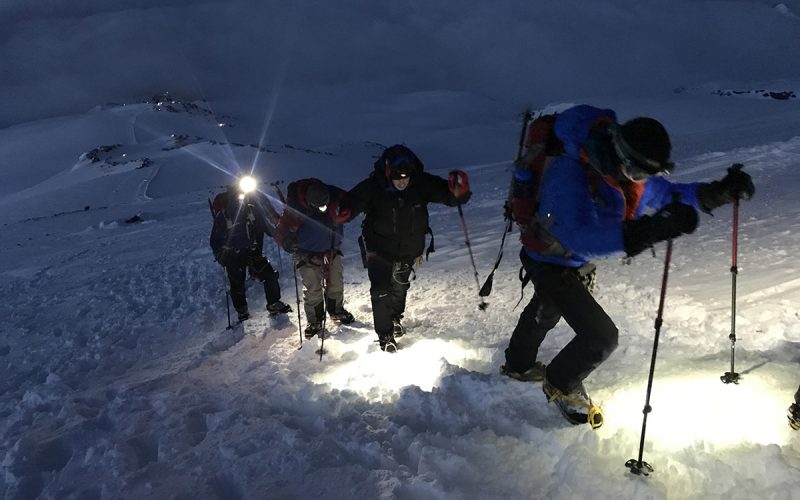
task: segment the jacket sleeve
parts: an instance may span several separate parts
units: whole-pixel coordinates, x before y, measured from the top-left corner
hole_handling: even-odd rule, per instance
[[[441,177],[430,174],[426,172],[422,172],[419,180],[424,183],[427,201],[431,203],[437,203],[449,206],[455,206],[459,204],[459,200],[453,195],[449,189],[447,180]]]
[[[665,178],[660,176],[653,176],[647,180],[641,202],[637,212],[637,217],[645,214],[646,211],[656,211],[673,201],[673,193],[679,194],[681,203],[693,206],[696,210],[703,210],[697,197],[697,188],[702,184],[698,182],[692,183],[672,183]]]
[[[343,204],[345,198],[347,194],[347,192],[335,186],[330,186],[330,197],[331,201],[329,204],[327,211],[327,215],[335,225],[351,221],[353,216],[349,214],[343,214],[347,209]],[[348,216],[344,219],[342,214]]]
[[[372,197],[376,190],[375,183],[371,177],[362,181],[342,196],[339,205],[340,209],[350,211],[350,219],[354,218],[362,213],[366,213],[369,207]]]

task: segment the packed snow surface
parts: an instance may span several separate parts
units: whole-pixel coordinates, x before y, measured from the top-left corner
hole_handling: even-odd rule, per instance
[[[411,2],[390,7],[356,2],[229,2],[85,2],[71,11],[50,1],[47,15],[14,0],[0,8],[8,28],[0,42],[4,68],[0,138],[3,182],[0,186],[0,487],[6,498],[134,499],[155,498],[800,498],[800,434],[786,426],[786,411],[800,382],[800,264],[795,256],[800,246],[800,128],[797,5],[791,2],[637,2],[606,0],[592,5],[466,2],[471,8]],[[677,182],[720,179],[732,163],[743,163],[755,181],[756,195],[739,210],[735,369],[743,378],[738,385],[724,385],[719,377],[731,368],[732,260],[732,206],[701,216],[700,228],[674,242],[643,457],[656,470],[648,477],[631,475],[624,463],[638,454],[665,252],[663,243],[628,262],[616,257],[599,262],[597,299],[620,329],[620,348],[586,380],[587,390],[606,415],[603,427],[571,426],[546,399],[539,385],[499,376],[509,336],[532,289],[520,300],[517,232],[509,236],[486,311],[481,310],[464,234],[455,208],[429,206],[437,251],[416,269],[404,322],[408,330],[394,356],[380,351],[373,330],[368,281],[356,246],[360,218],[344,229],[345,305],[357,318],[350,326],[330,324],[321,360],[318,342],[300,338],[291,259],[268,240],[264,249],[281,276],[283,299],[295,309],[288,317],[268,318],[260,285],[251,282],[247,296],[254,319],[228,330],[224,276],[208,248],[211,220],[207,202],[240,172],[252,170],[278,207],[274,186],[312,175],[346,189],[367,176],[383,146],[404,142],[439,176],[456,167],[468,172],[474,195],[463,211],[481,282],[496,259],[504,227],[502,212],[523,109],[555,111],[583,102],[616,109],[622,120],[645,114],[660,119],[672,134]],[[539,357],[546,364],[574,334],[563,321],[547,336]],[[525,52],[530,47],[547,47],[554,61]],[[55,56],[42,50],[56,39],[63,42]]]

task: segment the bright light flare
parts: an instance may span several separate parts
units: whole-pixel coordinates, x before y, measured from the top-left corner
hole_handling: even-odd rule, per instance
[[[370,352],[377,347],[372,335],[358,342],[341,346],[353,350],[352,361],[341,364],[327,371],[316,374],[312,379],[317,384],[327,384],[336,389],[354,391],[373,402],[395,397],[403,387],[415,385],[426,391],[430,391],[438,383],[447,364],[463,365],[466,360],[479,359],[480,354],[473,349],[463,348],[457,342],[438,339],[421,339],[403,346],[403,339],[399,339],[402,348],[396,353]]]
[[[239,181],[239,188],[242,193],[247,194],[254,191],[257,187],[258,184],[255,178],[249,175],[244,175],[246,176],[241,177]]]
[[[705,442],[720,448],[730,448],[743,443],[772,444],[784,445],[790,438],[786,418],[787,394],[773,390],[773,384],[755,374],[745,375],[739,385],[721,383],[718,372],[655,380],[651,396],[651,406],[654,410],[647,416],[646,443],[652,443],[655,449],[678,450],[697,442]],[[616,391],[602,403],[605,419],[604,432],[612,433],[622,430],[639,434],[641,430],[646,387],[639,386],[635,388]]]

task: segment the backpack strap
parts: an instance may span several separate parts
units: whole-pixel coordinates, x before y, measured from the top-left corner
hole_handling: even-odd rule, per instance
[[[434,253],[436,251],[435,248],[435,240],[434,235],[432,230],[429,225],[425,233],[426,234],[430,234],[431,238],[430,244],[428,246],[425,253],[425,259],[429,261],[429,257],[430,253]]]
[[[520,268],[518,275],[518,277],[521,283],[520,293],[520,297],[512,310],[517,308],[521,302],[524,297],[524,290],[525,288],[531,280],[530,274],[523,265]]]

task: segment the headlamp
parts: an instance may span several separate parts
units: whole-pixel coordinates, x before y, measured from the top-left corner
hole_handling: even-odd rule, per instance
[[[245,175],[240,178],[238,185],[240,192],[244,194],[248,194],[256,189],[258,184],[255,178],[249,175]]]

